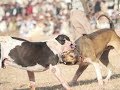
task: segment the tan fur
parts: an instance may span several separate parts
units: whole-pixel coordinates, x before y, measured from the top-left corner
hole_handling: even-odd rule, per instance
[[[94,32],[90,34],[85,35],[81,37],[77,40],[75,42],[76,46],[75,50],[77,51],[74,51],[74,55],[78,54],[77,55],[78,58],[76,58],[79,65],[79,67],[72,81],[73,81],[73,82],[77,80],[84,70],[86,69],[89,63],[94,65],[94,67],[95,67],[98,79],[98,81],[100,84],[104,84],[102,82],[102,79],[100,75],[98,74],[100,74],[99,61],[101,61],[109,70],[110,71],[112,67],[110,63],[109,64],[109,60],[106,60],[108,56],[109,52],[110,49],[114,49],[112,48],[110,47],[114,47],[115,50],[116,49],[119,53],[120,49],[120,37],[116,34],[114,30],[110,29],[101,29],[101,30]],[[64,59],[64,61],[68,62],[72,61],[67,57],[70,57],[69,54],[66,54],[63,59]],[[82,63],[81,61],[81,56],[84,59]],[[88,63],[88,64],[84,64],[87,63]],[[108,79],[111,77],[107,78]],[[109,74],[108,76],[110,76]],[[106,53],[108,54],[105,54]],[[74,56],[73,57],[74,59]]]

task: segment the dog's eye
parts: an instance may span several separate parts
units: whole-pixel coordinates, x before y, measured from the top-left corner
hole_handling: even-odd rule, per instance
[[[65,56],[63,55],[60,57],[65,58]]]

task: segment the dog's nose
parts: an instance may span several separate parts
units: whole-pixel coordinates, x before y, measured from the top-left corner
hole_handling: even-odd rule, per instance
[[[75,44],[71,43],[70,47],[73,48],[77,47],[76,46]]]

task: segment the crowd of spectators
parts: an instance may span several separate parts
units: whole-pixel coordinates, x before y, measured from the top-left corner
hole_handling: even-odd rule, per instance
[[[118,6],[118,1],[116,0],[88,0],[87,4],[88,3],[89,12],[87,13],[89,13],[89,17],[92,25],[94,26],[92,27],[95,27],[97,22],[96,22],[99,16],[103,14],[109,17],[114,23],[116,26],[119,22],[120,24],[120,21],[118,21],[120,18],[120,12]]]
[[[1,2],[0,5],[0,32],[4,32],[14,30],[18,30],[21,35],[25,36],[29,33],[34,30],[39,30],[39,33],[42,34],[50,35],[55,33],[59,33],[64,23],[63,22],[67,21],[69,17],[69,11],[71,8],[71,0],[37,0],[36,2],[33,0],[24,0],[28,2],[24,4],[21,4],[17,2],[10,2],[6,4],[5,4]]]
[[[20,35],[25,36],[29,35],[31,32],[35,31],[39,31],[39,34],[43,35],[45,35],[43,34],[50,35],[64,31],[67,25],[66,25],[70,16],[70,11],[72,8],[71,0],[11,0],[11,2],[4,3],[0,2],[0,32],[12,31],[17,30],[19,31]],[[114,15],[118,15],[114,9],[115,5],[114,3],[107,3],[106,0],[87,0],[86,4],[88,2],[89,12],[85,14],[87,14],[89,15],[89,19],[92,26],[93,25],[94,28],[96,24],[96,22],[95,18],[102,12],[104,14],[106,14],[114,19],[117,17]],[[76,2],[74,6],[78,7],[78,1],[76,5]],[[82,8],[81,3],[79,6]]]

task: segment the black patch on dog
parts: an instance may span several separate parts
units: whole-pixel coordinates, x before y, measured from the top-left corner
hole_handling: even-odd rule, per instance
[[[59,61],[58,55],[55,55],[47,45],[46,42],[23,42],[21,46],[17,45],[15,48],[11,49],[10,54],[9,52],[9,56],[14,60],[14,64],[15,63],[22,66],[22,67],[35,66],[37,64],[39,64],[46,68],[51,64],[54,65],[56,65]]]
[[[66,40],[69,41],[70,41],[70,38],[67,36],[63,34],[59,35],[59,36],[55,38],[61,45],[64,45]]]
[[[111,49],[114,49],[114,47],[110,45],[111,46],[107,46],[104,51],[100,58],[100,60],[103,64],[104,62],[105,67],[106,66],[109,64],[109,60],[108,55]]]

